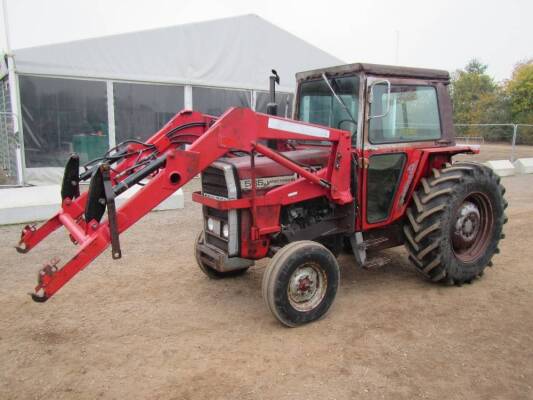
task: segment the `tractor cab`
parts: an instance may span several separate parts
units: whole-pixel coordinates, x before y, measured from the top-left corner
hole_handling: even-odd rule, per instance
[[[352,136],[352,150],[359,166],[358,178],[362,185],[358,194],[360,209],[360,229],[365,230],[387,225],[399,218],[410,185],[419,161],[421,149],[446,147],[454,144],[451,101],[447,88],[449,77],[448,71],[356,63],[335,67],[297,73],[297,92],[294,119],[302,121],[350,131]],[[398,207],[391,207],[399,196]]]
[[[429,142],[434,142],[438,145],[453,143],[453,131],[451,102],[447,89],[449,82],[449,75],[447,71],[356,63],[347,65],[298,73],[296,77],[298,86],[294,119],[352,132],[353,146],[362,149],[364,144],[371,145],[410,143],[410,147],[421,141],[425,148]]]

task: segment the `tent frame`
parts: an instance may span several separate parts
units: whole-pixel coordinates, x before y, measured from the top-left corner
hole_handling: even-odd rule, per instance
[[[17,123],[20,141],[21,154],[19,163],[20,167],[19,173],[19,185],[23,185],[27,183],[25,178],[26,162],[24,148],[24,129],[22,121],[21,106],[21,97],[19,81],[19,76],[27,76],[85,81],[91,81],[102,82],[106,84],[107,118],[108,130],[109,148],[116,147],[116,136],[114,94],[114,83],[124,83],[152,85],[177,86],[184,88],[184,107],[187,109],[193,109],[194,102],[193,95],[193,87],[199,87],[222,90],[235,91],[248,91],[251,109],[255,111],[257,103],[258,93],[267,92],[266,88],[264,89],[235,87],[229,86],[201,85],[188,82],[139,81],[139,80],[92,77],[84,76],[74,76],[28,73],[18,73],[13,67],[13,72],[15,84],[9,88],[12,98],[12,104],[14,104],[15,114],[19,116]],[[285,94],[289,95],[294,93],[283,91],[278,94]]]

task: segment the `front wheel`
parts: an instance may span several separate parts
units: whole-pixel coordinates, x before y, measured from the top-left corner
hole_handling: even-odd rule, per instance
[[[335,298],[340,278],[339,266],[335,257],[326,247],[319,243],[311,241],[296,241],[285,246],[274,255],[263,276],[262,287],[263,297],[267,305],[275,317],[286,326],[293,327],[317,320],[327,312]]]
[[[505,190],[499,179],[488,167],[473,163],[459,162],[439,170],[434,169],[431,177],[422,179],[420,187],[413,195],[413,204],[407,211],[407,222],[404,229],[409,257],[419,271],[435,282],[444,282],[451,284],[469,283],[482,274],[487,265],[492,265],[491,257],[499,251],[498,246],[500,239],[503,238],[502,229],[507,220],[504,211],[508,204],[503,197]]]

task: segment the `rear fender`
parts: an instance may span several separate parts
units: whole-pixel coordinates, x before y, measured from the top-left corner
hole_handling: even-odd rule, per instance
[[[457,145],[453,146],[430,148],[422,150],[417,168],[412,180],[407,189],[402,201],[401,195],[400,200],[396,207],[402,207],[402,216],[405,211],[406,207],[411,203],[412,195],[420,183],[421,179],[430,175],[433,168],[434,169],[442,169],[446,163],[451,163],[452,157],[458,154],[478,154],[480,150],[478,145]]]

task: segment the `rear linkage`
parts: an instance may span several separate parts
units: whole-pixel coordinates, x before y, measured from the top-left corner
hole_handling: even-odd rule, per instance
[[[217,159],[233,151],[241,151],[251,154],[257,151],[299,174],[301,178],[294,183],[295,187],[310,189],[312,196],[325,195],[342,205],[352,201],[348,177],[341,173],[350,163],[350,136],[343,131],[321,128],[320,138],[313,134],[314,126],[256,113],[248,109],[232,108],[218,119],[214,117],[186,110],[179,113],[166,125],[146,142],[128,141],[107,152],[101,159],[94,160],[84,167],[85,172],[79,173],[79,157],[75,154],[70,157],[66,165],[61,190],[62,205],[58,213],[39,227],[27,226],[23,229],[17,249],[18,253],[26,253],[61,226],[66,228],[73,243],[78,246],[78,253],[60,269],[57,265],[60,260],[54,259],[43,266],[38,275],[38,283],[30,297],[37,302],[45,302],[74,276],[105,250],[111,243],[113,260],[121,258],[119,235]],[[312,173],[285,158],[279,153],[261,144],[268,139],[329,140],[333,145],[328,168]],[[144,186],[117,210],[115,203],[115,198],[136,184]],[[268,193],[260,199],[264,203],[278,204],[282,202],[283,191],[272,194]],[[90,178],[89,190],[80,194],[80,182]],[[107,209],[107,220],[101,221]],[[308,133],[300,133],[308,125]],[[192,145],[186,150],[182,149],[183,145]]]

